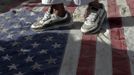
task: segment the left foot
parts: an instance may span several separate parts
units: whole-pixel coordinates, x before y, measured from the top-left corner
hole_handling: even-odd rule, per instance
[[[67,11],[64,17],[57,16],[56,14],[51,14],[46,17],[45,15],[43,19],[42,19],[38,22],[37,22],[31,26],[31,28],[36,29],[47,29],[58,28],[59,27],[71,25],[71,23],[73,23],[71,14],[68,12]]]
[[[96,32],[100,29],[102,22],[103,24],[104,19],[106,16],[106,12],[104,8],[105,7],[99,8],[101,7],[97,8],[93,6],[89,6],[92,8],[90,8],[90,12],[87,18],[86,18],[84,23],[81,28],[81,31],[84,33],[95,31]],[[102,4],[101,3],[101,5],[102,5]]]

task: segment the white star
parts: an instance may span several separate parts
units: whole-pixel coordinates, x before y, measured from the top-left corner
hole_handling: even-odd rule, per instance
[[[32,12],[31,11],[30,16],[34,16],[35,14],[36,13]]]
[[[27,25],[33,24],[30,22],[26,22]],[[28,27],[30,26],[25,26]]]
[[[19,45],[20,43],[16,41],[12,44],[13,47]]]
[[[1,26],[0,24],[0,30],[1,32],[3,28],[4,29],[3,25],[4,27],[3,23]]]
[[[0,46],[0,51],[3,52],[4,52],[5,48],[4,48]]]
[[[13,28],[19,28],[19,26],[15,25],[14,24]]]
[[[13,39],[13,35],[11,34],[10,34],[6,37],[9,39]]]
[[[35,42],[36,43],[32,44],[33,48],[35,48],[39,46],[40,45]]]
[[[19,24],[17,23],[13,25],[13,28],[20,28]]]
[[[47,48],[45,51],[44,49],[38,52],[41,54],[47,54],[47,50],[48,52]]]
[[[33,57],[28,56],[25,60],[27,62],[33,62]]]
[[[0,14],[1,17],[6,16],[4,14]]]
[[[23,17],[19,19],[21,20],[19,21],[25,21],[25,18]]]
[[[48,37],[47,39],[46,37],[46,41],[52,41],[53,37]]]
[[[53,46],[53,48],[60,48],[61,44],[55,43],[51,46]]]
[[[33,71],[35,69],[41,69],[41,66],[43,65],[36,63],[32,66]]]
[[[38,16],[36,20],[38,21],[42,18],[39,17]]]
[[[18,12],[24,10],[24,8],[20,8],[15,10],[18,11]],[[22,5],[25,5],[23,2]]]
[[[9,34],[14,34],[14,31],[10,31]]]
[[[55,59],[50,56],[50,58],[46,60],[48,63],[49,64],[56,64],[56,60],[58,59]]]
[[[7,53],[7,55],[2,57],[4,59],[2,60],[6,60],[10,61],[11,59],[11,55],[10,57]]]
[[[9,70],[17,70],[17,66],[14,64],[11,65],[7,67],[9,67]]]
[[[8,20],[12,17],[6,16],[5,19]]]
[[[27,30],[22,30],[21,32],[20,30],[20,35],[21,35],[27,32],[25,31]]]
[[[20,72],[19,72],[16,74],[13,75],[24,75],[24,73]]]
[[[1,32],[3,33],[7,33],[8,31],[8,29],[4,28],[3,28]]]
[[[28,40],[32,40],[32,36],[26,36],[25,38],[28,42]]]
[[[29,49],[20,49],[20,50],[24,55],[26,52],[30,52],[30,50]]]
[[[126,13],[127,9],[126,7],[122,7],[121,10],[122,8],[121,13],[123,15]]]

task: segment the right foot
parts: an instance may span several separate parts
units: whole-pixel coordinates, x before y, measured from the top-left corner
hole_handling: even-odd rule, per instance
[[[31,28],[36,29],[42,28],[44,24],[47,24],[51,18],[51,14],[47,12],[44,14],[44,17],[31,25]]]

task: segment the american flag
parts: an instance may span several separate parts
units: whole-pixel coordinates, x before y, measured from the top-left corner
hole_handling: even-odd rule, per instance
[[[35,2],[31,2],[27,1],[16,7],[6,12],[0,14],[0,75],[134,75],[134,38],[133,39],[134,33],[133,27],[134,21],[134,11],[133,0],[100,0],[100,2],[104,4],[107,11],[107,18],[104,23],[101,32],[96,34],[82,34],[79,27],[80,27],[83,21],[83,14],[86,6],[81,6],[77,7],[71,4],[66,8],[73,14],[74,20],[74,25],[70,28],[58,28],[56,29],[37,32],[30,28],[31,24],[38,20],[39,18],[43,17],[44,11],[46,11],[47,7],[42,6],[39,0]]]

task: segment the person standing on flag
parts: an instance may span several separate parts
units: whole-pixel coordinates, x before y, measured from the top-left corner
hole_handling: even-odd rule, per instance
[[[35,23],[34,22],[31,26],[31,28],[36,29],[51,27],[51,28],[65,26],[71,25],[73,22],[73,20],[71,15],[64,7],[64,3],[67,1],[65,0],[42,0],[42,4],[49,6],[49,10],[47,11],[46,12],[43,18]],[[85,33],[96,30],[98,28],[100,28],[102,23],[103,23],[104,19],[106,16],[106,12],[104,8],[103,4],[99,3],[99,1],[97,0],[74,0],[74,3],[77,5],[86,5],[87,3],[88,7],[87,8],[84,17],[85,15],[85,20],[82,26],[81,25],[81,30],[84,34]],[[60,24],[61,23],[63,24]]]

